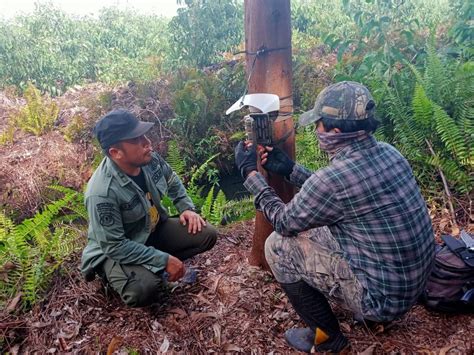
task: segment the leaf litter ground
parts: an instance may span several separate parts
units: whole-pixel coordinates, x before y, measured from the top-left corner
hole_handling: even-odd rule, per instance
[[[174,284],[160,303],[146,308],[134,309],[126,307],[114,293],[107,290],[99,280],[89,283],[84,282],[78,270],[80,255],[75,255],[54,278],[51,288],[45,297],[33,310],[22,316],[3,313],[0,319],[0,336],[5,338],[4,350],[16,353],[104,353],[111,354],[148,353],[177,353],[194,354],[217,353],[276,354],[298,353],[286,346],[283,334],[286,329],[297,326],[302,326],[291,306],[270,273],[249,265],[247,259],[250,249],[254,223],[245,222],[221,229],[219,239],[214,249],[187,262],[199,272],[198,282],[192,285]],[[350,314],[335,306],[334,310],[341,323],[341,327],[351,341],[353,354],[408,354],[415,353],[438,354],[467,354],[473,352],[474,318],[468,315],[451,316],[429,312],[421,305],[416,305],[408,314],[384,328],[380,326],[370,329],[361,324],[355,324]]]

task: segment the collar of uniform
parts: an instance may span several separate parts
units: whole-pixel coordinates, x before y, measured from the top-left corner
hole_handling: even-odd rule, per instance
[[[337,153],[334,156],[331,160],[338,160],[342,159],[347,155],[352,152],[365,149],[369,149],[377,144],[377,142],[375,138],[372,134],[369,134],[365,139],[359,140],[355,140],[351,142]]]
[[[132,182],[132,181],[129,176],[122,171],[116,164],[113,160],[107,157],[107,166],[112,175],[117,179],[122,187]]]

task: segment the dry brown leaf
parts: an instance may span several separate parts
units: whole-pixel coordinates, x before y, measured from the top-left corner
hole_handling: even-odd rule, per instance
[[[48,326],[51,325],[51,322],[35,322],[31,324],[31,327],[34,328],[43,328]]]
[[[112,355],[121,345],[123,341],[123,338],[119,336],[114,336],[110,342],[107,349],[107,355]]]
[[[373,332],[375,335],[383,333],[385,330],[384,325],[380,323],[378,324],[374,327]]]
[[[189,294],[194,298],[195,298],[200,301],[209,305],[212,305],[212,303],[202,295],[202,292],[198,293],[200,294]]]
[[[214,282],[214,284],[212,288],[211,289],[212,293],[216,293],[218,286],[220,281],[224,275],[222,274],[218,276]]]
[[[458,345],[454,344],[451,344],[449,345],[444,347],[440,349],[439,354],[440,355],[446,355],[449,351],[450,350]]]
[[[352,330],[350,325],[346,322],[341,322],[340,324],[340,328],[342,329],[344,333],[350,333]]]
[[[159,351],[162,353],[166,353],[169,349],[170,343],[166,335],[165,337],[162,344],[161,345]]]
[[[186,311],[180,308],[174,308],[170,310],[169,309],[169,313],[177,314],[180,317],[178,318],[183,318],[187,316],[187,315]]]
[[[373,355],[375,352],[377,345],[375,343],[371,345],[363,351],[357,354],[362,355]]]
[[[77,336],[79,333],[81,326],[82,325],[76,322],[64,326],[60,331],[58,336],[64,339],[68,340],[73,338]]]
[[[190,320],[197,321],[206,318],[218,318],[218,317],[217,313],[213,312],[203,312],[205,313],[192,312],[190,318],[192,319]]]
[[[10,261],[7,261],[2,268],[1,272],[2,271],[8,271],[12,270],[16,268],[16,265]]]
[[[8,305],[6,309],[6,312],[9,313],[13,312],[17,307],[20,301],[22,294],[20,291],[15,297]]]
[[[64,338],[60,337],[58,339],[61,350],[62,351],[64,352],[69,351],[69,347],[67,343]]]
[[[221,328],[220,324],[216,322],[217,323],[214,323],[212,327],[214,332],[214,341],[219,347],[221,344]]]
[[[18,355],[19,353],[20,347],[21,346],[17,344],[13,346],[10,349],[10,354],[14,355]]]
[[[0,272],[0,281],[4,282],[5,283],[9,281],[8,274],[7,272],[1,271]]]
[[[227,343],[223,345],[223,350],[227,352],[228,351],[244,352],[243,351],[243,349],[233,344]]]

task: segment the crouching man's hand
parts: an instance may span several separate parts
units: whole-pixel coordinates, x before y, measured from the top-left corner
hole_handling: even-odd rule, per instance
[[[165,271],[169,274],[168,278],[168,281],[176,281],[183,277],[185,272],[185,268],[183,262],[181,261],[177,258],[171,255],[169,255],[168,262],[166,266]]]
[[[206,226],[206,222],[205,221],[200,215],[195,212],[191,210],[187,210],[182,213],[181,214],[179,218],[180,222],[183,226],[188,226],[188,233],[193,234],[195,234],[202,231],[202,228]]]

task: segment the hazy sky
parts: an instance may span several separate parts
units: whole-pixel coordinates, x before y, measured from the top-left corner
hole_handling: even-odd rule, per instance
[[[80,15],[93,14],[97,13],[100,8],[111,6],[117,6],[120,8],[134,8],[142,13],[151,13],[169,17],[175,16],[178,6],[176,0],[47,0],[46,2],[52,2],[66,12]],[[18,13],[31,13],[34,9],[35,2],[45,2],[44,0],[0,0],[0,16],[11,17]]]

